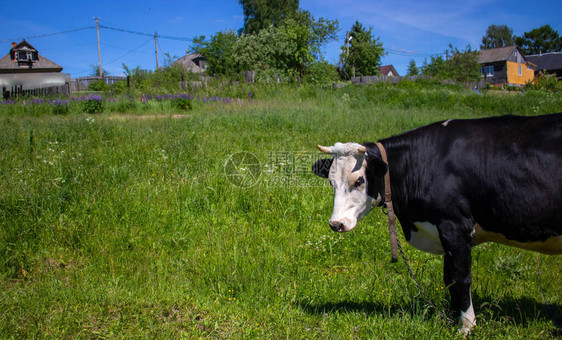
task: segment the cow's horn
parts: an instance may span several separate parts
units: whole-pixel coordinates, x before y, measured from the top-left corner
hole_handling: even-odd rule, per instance
[[[358,151],[361,155],[362,154],[366,153],[367,150],[365,146],[361,145],[358,149]]]
[[[331,147],[321,146],[322,145],[317,145],[318,149],[322,152],[324,153],[331,154],[332,152]]]

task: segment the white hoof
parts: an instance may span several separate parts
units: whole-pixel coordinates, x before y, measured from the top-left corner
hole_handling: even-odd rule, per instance
[[[461,312],[461,316],[462,326],[459,330],[459,333],[463,334],[465,338],[469,333],[470,333],[472,329],[476,324],[475,315],[473,307],[471,302],[471,304],[469,307],[465,312]]]

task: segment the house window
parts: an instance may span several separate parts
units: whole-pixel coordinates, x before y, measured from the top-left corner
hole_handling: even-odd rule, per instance
[[[494,67],[492,66],[482,66],[480,70],[482,74],[482,76],[491,77],[494,75]]]
[[[31,61],[32,59],[32,54],[28,52],[25,52],[21,51],[17,53],[17,59],[20,61]]]
[[[518,72],[519,76],[522,76],[522,66],[520,65],[518,65]]]

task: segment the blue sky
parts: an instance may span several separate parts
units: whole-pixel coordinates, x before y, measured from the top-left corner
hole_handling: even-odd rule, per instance
[[[93,17],[100,17],[100,25],[153,35],[155,31],[162,36],[191,39],[200,35],[209,36],[217,32],[231,29],[238,30],[243,24],[242,9],[237,0],[227,1],[208,0],[204,1],[118,1],[56,1],[48,3],[31,0],[24,3],[3,1],[0,17],[0,57],[8,53],[11,41],[19,41],[25,37],[41,54],[62,66],[65,73],[69,73],[74,77],[89,75],[98,61],[96,30],[92,28],[44,37],[40,35],[96,26]],[[378,36],[389,53],[383,59],[383,64],[393,64],[400,74],[404,74],[411,59],[420,65],[432,55],[442,53],[450,43],[463,50],[468,44],[477,50],[488,26],[506,24],[518,35],[548,23],[562,35],[562,0],[551,0],[521,1],[473,0],[469,1],[439,0],[432,1],[410,0],[376,1],[362,0],[347,1],[327,0],[300,0],[300,7],[311,12],[317,18],[338,19],[340,28],[339,41],[327,44],[323,49],[325,59],[336,64],[346,32],[357,20],[365,26],[373,28],[373,35]],[[155,49],[153,37],[105,29],[100,29],[102,66],[113,75],[123,74],[123,63],[130,67],[155,68]],[[164,52],[173,57],[183,57],[192,42],[162,38],[158,40],[159,65],[165,63]]]

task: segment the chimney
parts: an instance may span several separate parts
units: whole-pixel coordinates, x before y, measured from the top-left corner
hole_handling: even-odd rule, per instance
[[[17,42],[12,42],[11,44],[11,48],[14,48],[17,44]]]

